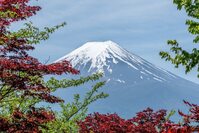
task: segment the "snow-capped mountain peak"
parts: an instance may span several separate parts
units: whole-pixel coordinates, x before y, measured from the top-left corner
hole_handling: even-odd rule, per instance
[[[121,61],[127,64],[135,69],[138,69],[130,62],[141,63],[143,62],[141,58],[131,54],[127,51],[119,46],[119,45],[112,41],[107,41],[103,42],[88,42],[72,52],[56,61],[57,62],[63,60],[69,60],[75,68],[78,65],[84,65],[88,63],[89,61],[91,64],[89,70],[90,71],[93,69],[97,69],[97,71],[103,71],[103,67],[106,66],[111,73],[111,70],[107,64],[107,59],[111,59],[116,65],[118,62],[119,61]]]
[[[190,101],[194,99],[193,103],[197,103],[199,98],[198,94],[199,92],[198,85],[183,79],[171,73],[156,66],[136,55],[122,48],[117,44],[111,41],[107,41],[103,42],[89,42],[85,44],[63,57],[56,61],[69,60],[73,66],[81,72],[81,76],[87,76],[91,74],[101,70],[104,72],[104,76],[102,77],[101,81],[107,81],[105,86],[102,89],[102,91],[109,94],[109,97],[103,101],[98,102],[90,105],[89,109],[89,113],[97,112],[104,113],[113,113],[115,112],[127,118],[131,117],[133,113],[137,112],[146,108],[149,107],[156,109],[164,108],[169,110],[174,109],[178,109],[182,110],[184,109],[181,103],[183,99]],[[78,92],[79,94],[84,95],[85,94],[85,90],[88,91],[88,86],[86,85],[85,87],[81,87],[78,89],[69,89],[64,93],[58,93],[63,95],[67,99]]]
[[[81,53],[84,54],[84,53],[89,57],[93,59],[97,58],[100,55],[111,50],[117,50],[115,51],[119,50],[119,45],[118,45],[115,43],[111,41],[108,41],[104,42],[88,42],[78,49],[77,49],[70,54],[74,54],[72,55],[79,53],[77,54]]]
[[[66,55],[56,61],[57,62],[64,60],[70,61],[73,67],[82,71],[85,71],[91,73],[100,72],[98,71],[104,72],[105,75],[109,74],[116,73],[116,67],[121,65],[125,67],[124,70],[129,70],[129,72],[133,72],[132,74],[136,73],[137,77],[137,79],[146,80],[152,79],[160,82],[165,81],[169,78],[175,78],[176,76],[162,69],[157,67],[138,56],[133,54],[122,48],[116,43],[112,41],[107,41],[103,42],[88,42]],[[122,79],[120,78],[120,80],[124,80]]]

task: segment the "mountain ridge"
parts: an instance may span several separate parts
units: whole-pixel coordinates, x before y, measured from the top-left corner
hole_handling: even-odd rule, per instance
[[[110,67],[107,62],[107,59],[111,59],[114,64],[116,64],[120,61],[121,61],[136,70],[143,74],[144,75],[139,77],[143,79],[143,76],[147,74],[149,75],[153,75],[155,79],[160,80],[164,80],[161,77],[149,71],[146,67],[152,67],[158,69],[159,71],[163,71],[163,73],[167,74],[173,77],[177,77],[177,76],[169,72],[150,63],[146,61],[140,57],[134,54],[133,54],[126,50],[120,47],[119,45],[112,41],[106,41],[104,42],[90,42],[86,43],[79,48],[76,49],[70,53],[64,56],[56,61],[57,62],[61,60],[67,60],[71,62],[73,67],[77,68],[78,69],[82,69],[78,66],[84,66],[90,62],[91,64],[88,70],[88,72],[95,71],[100,71],[104,72],[104,67],[107,67],[107,69],[111,74],[112,70]],[[148,65],[144,67],[140,67],[140,66],[144,65],[143,64]]]
[[[103,42],[91,42],[87,43],[80,47],[63,57],[56,61],[66,60],[70,61],[75,68],[80,70],[81,76],[85,76],[89,75],[98,71],[104,71],[104,76],[102,80],[106,80],[107,82],[106,86],[102,88],[102,91],[111,95],[106,99],[98,101],[89,106],[89,113],[95,112],[108,113],[117,113],[125,118],[128,118],[137,112],[142,110],[148,107],[151,107],[155,109],[159,109],[163,108],[168,110],[177,109],[185,110],[186,109],[183,104],[182,100],[187,100],[194,103],[198,103],[199,95],[199,85],[191,82],[175,75],[170,72],[155,66],[149,62],[134,54],[122,48],[117,44],[111,41],[107,41]],[[60,94],[64,97],[70,97],[71,94],[80,93],[82,96],[89,89],[82,89],[84,88],[72,89]]]

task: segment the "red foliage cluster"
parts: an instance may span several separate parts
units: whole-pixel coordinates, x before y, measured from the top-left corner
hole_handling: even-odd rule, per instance
[[[32,108],[31,110],[26,113],[20,112],[19,110],[15,110],[15,111],[12,116],[12,119],[10,120],[8,120],[4,118],[0,118],[0,127],[1,131],[5,131],[9,133],[17,132],[18,133],[27,132],[36,133],[40,132],[39,126],[40,127],[47,128],[41,124],[43,124],[48,122],[54,120],[55,117],[53,113],[51,112],[49,112],[44,109],[38,109]]]
[[[29,56],[27,52],[34,49],[33,45],[27,44],[26,39],[13,36],[12,37],[8,36],[9,32],[5,29],[13,22],[25,19],[35,14],[41,8],[37,6],[31,6],[27,5],[30,0],[5,0],[0,2],[0,11],[3,12],[10,11],[15,13],[15,17],[11,17],[7,16],[6,18],[0,18],[0,29],[4,32],[0,32],[0,39],[1,43],[0,48],[0,80],[3,85],[10,86],[10,92],[23,90],[24,96],[29,96],[34,97],[53,103],[62,101],[60,99],[50,95],[50,90],[40,82],[32,82],[32,77],[35,76],[42,79],[44,75],[51,74],[60,75],[66,73],[78,74],[77,70],[73,69],[69,62],[66,61],[57,63],[50,64],[48,65],[40,63],[36,58]],[[27,76],[21,76],[21,73],[25,73]],[[0,100],[5,97],[1,97]]]
[[[23,20],[35,14],[37,14],[35,13],[41,9],[39,6],[30,6],[26,4],[30,1],[28,0],[1,0],[0,3],[0,11],[3,12],[10,11],[14,13],[15,15],[14,17],[8,14],[8,16],[6,17],[0,18],[0,24],[1,30],[4,29],[4,30],[6,29],[2,27],[4,27],[10,25],[10,23],[21,20]]]
[[[179,124],[169,123],[168,122],[163,125],[165,127],[166,131],[168,131],[170,133],[188,133],[199,132],[199,106],[195,104],[192,104],[186,101],[183,102],[188,106],[189,106],[190,109],[189,110],[190,114],[184,114],[183,112],[179,111],[178,110],[179,115],[183,118],[183,122]],[[166,133],[168,132],[163,132]]]
[[[160,128],[162,124],[167,120],[165,118],[166,114],[166,110],[160,110],[156,112],[155,113],[152,109],[148,108],[147,109],[141,112],[137,113],[137,115],[131,119],[127,120],[132,124],[133,129],[132,127],[131,132],[138,132],[143,133],[141,132],[149,133],[154,132],[152,133],[156,133],[162,128]]]
[[[50,74],[56,75],[60,75],[66,73],[77,74],[80,72],[74,69],[73,69],[69,62],[65,61],[57,63],[49,64],[43,64],[33,57],[29,56],[28,51],[34,50],[34,46],[29,44],[27,39],[13,34],[7,28],[14,22],[24,20],[36,14],[41,8],[38,6],[30,6],[29,3],[30,0],[0,0],[0,12],[5,14],[0,19],[0,82],[2,87],[6,86],[7,90],[2,93],[0,90],[0,102],[4,100],[10,93],[16,92],[20,97],[27,98],[35,98],[48,102],[53,103],[62,102],[63,100],[50,94],[50,89],[42,83],[42,82],[43,76]],[[13,113],[12,118],[8,120],[4,118],[0,118],[0,131],[17,132],[22,132],[23,130],[27,132],[35,132],[39,131],[39,126],[45,123],[54,119],[54,114],[43,109],[41,110],[30,108],[28,111],[24,112],[17,110]],[[39,80],[33,80],[33,77],[35,77]]]
[[[97,113],[87,116],[85,120],[83,121],[78,122],[78,124],[80,128],[80,133],[88,133],[92,132],[97,133],[155,133],[159,132],[157,130],[165,120],[166,111],[165,110],[161,110],[156,112],[153,112],[153,110],[149,108],[148,108],[142,112],[137,113],[136,117],[132,118],[133,119],[126,120],[121,118],[116,114],[111,114],[105,115]]]
[[[95,114],[87,116],[85,120],[83,121],[78,122],[78,124],[80,127],[80,133],[91,133],[89,132],[102,133],[115,132],[119,132],[124,133],[128,131],[131,131],[132,125],[131,127],[131,123],[121,118],[116,114],[111,114],[105,115],[97,113],[95,113]]]
[[[96,113],[89,115],[85,118],[85,120],[77,122],[80,128],[79,132],[82,133],[88,133],[92,132],[97,133],[188,133],[199,132],[199,106],[194,104],[190,104],[189,102],[184,101],[184,103],[190,107],[190,114],[185,114],[179,111],[179,115],[183,117],[183,122],[177,124],[170,121],[165,118],[167,114],[166,115],[166,110],[160,110],[156,112],[149,108],[141,112],[137,113],[137,115],[131,119],[127,120],[125,120],[121,118],[116,114],[107,114],[107,115]]]

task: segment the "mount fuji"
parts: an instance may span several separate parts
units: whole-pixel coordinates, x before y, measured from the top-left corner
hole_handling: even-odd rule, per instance
[[[106,113],[116,113],[125,118],[129,118],[135,115],[136,112],[140,111],[149,107],[156,109],[165,109],[170,110],[174,109],[187,110],[183,103],[183,99],[184,100],[198,104],[199,94],[199,85],[184,79],[156,66],[136,55],[122,48],[117,44],[111,41],[104,42],[89,42],[83,45],[65,56],[64,56],[56,61],[57,62],[64,60],[67,60],[71,62],[72,66],[81,71],[81,77],[82,75],[86,76],[99,71],[104,73],[104,76],[102,80],[106,80],[107,84],[101,90],[109,94],[109,97],[103,100],[100,100],[90,105],[89,109],[89,113],[95,112]],[[77,89],[69,89],[65,92],[58,93],[61,97],[65,97],[66,101],[72,94],[77,93],[83,94],[89,90],[81,87]]]

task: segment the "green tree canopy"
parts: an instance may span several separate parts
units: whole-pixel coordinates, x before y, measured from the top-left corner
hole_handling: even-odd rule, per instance
[[[181,65],[185,67],[185,72],[187,73],[194,69],[192,68],[197,68],[198,73],[199,71],[199,51],[197,47],[194,47],[191,52],[182,48],[179,44],[177,40],[168,40],[168,44],[170,47],[170,49],[171,53],[167,52],[164,51],[160,52],[160,56],[166,60],[166,61],[170,61],[171,63],[175,65],[175,67],[179,67],[179,65]],[[186,24],[188,27],[188,32],[194,36],[193,43],[194,44],[198,44],[199,42],[199,21],[198,23],[199,15],[199,0],[173,0],[174,4],[176,4],[178,9],[181,10],[185,10],[186,14],[188,15],[189,19],[186,20]],[[198,76],[199,78],[199,73]]]

